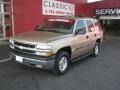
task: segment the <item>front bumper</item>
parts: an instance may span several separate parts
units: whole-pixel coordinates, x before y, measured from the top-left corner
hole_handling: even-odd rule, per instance
[[[46,57],[36,56],[28,55],[18,52],[16,52],[12,50],[10,50],[10,57],[14,59],[16,61],[22,64],[33,67],[45,69],[53,69],[54,67],[55,61],[55,57],[57,56],[54,55],[50,57]],[[19,60],[18,58],[19,56]]]

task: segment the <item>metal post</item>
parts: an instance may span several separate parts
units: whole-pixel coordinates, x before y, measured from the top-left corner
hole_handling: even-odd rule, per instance
[[[4,9],[4,4],[2,2],[2,21],[3,33],[3,38],[6,38],[6,34],[5,27],[5,22]]]
[[[11,12],[12,24],[12,31],[13,37],[15,34],[15,29],[14,16],[14,9],[13,4],[13,0],[11,0]]]

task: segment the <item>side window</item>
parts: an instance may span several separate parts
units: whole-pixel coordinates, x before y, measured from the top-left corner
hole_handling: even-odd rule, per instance
[[[86,23],[88,28],[88,32],[94,32],[95,30],[93,23],[91,20],[86,20]]]
[[[102,28],[99,21],[95,19],[93,21],[95,25],[95,29],[99,31],[100,30],[102,30]]]
[[[76,32],[74,33],[79,34],[85,34],[86,32],[86,26],[84,20],[80,20],[77,22],[76,29],[75,28]]]

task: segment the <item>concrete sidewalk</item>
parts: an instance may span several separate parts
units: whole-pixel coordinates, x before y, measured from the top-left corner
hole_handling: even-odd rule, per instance
[[[9,44],[8,40],[0,40],[0,46],[4,45],[8,45]]]

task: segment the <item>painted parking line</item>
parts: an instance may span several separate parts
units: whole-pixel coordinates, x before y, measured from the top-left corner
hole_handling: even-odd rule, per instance
[[[0,63],[4,62],[12,60],[10,59],[12,58],[8,58],[6,59],[0,60]]]

